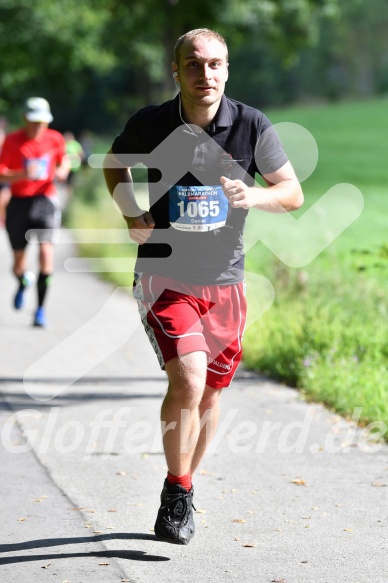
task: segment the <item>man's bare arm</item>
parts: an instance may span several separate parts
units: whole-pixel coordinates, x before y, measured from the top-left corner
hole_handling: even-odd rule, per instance
[[[115,157],[110,149],[105,159],[103,171],[107,187],[112,197],[120,209],[127,224],[131,239],[140,245],[146,242],[151,234],[155,224],[151,213],[140,208],[137,203],[133,186],[133,182],[130,169],[122,165]]]
[[[4,169],[0,174],[0,181],[11,184],[18,181],[29,178],[27,171],[24,169],[13,170],[9,169]]]
[[[263,175],[268,187],[264,188],[259,186],[249,187],[240,180],[231,180],[221,176],[221,183],[225,194],[234,208],[245,208],[243,209],[255,208],[269,212],[278,213],[296,210],[302,206],[304,199],[302,189],[290,162],[286,162],[280,169],[275,172]]]

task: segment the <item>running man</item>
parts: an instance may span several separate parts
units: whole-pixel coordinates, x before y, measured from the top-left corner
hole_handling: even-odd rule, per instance
[[[220,394],[231,382],[242,356],[241,342],[245,321],[243,230],[248,209],[253,208],[269,212],[287,212],[299,208],[303,202],[302,190],[280,142],[269,121],[261,112],[225,96],[224,90],[228,75],[228,50],[224,38],[209,29],[197,29],[184,34],[176,43],[172,73],[181,90],[174,99],[158,106],[145,107],[131,117],[106,157],[104,173],[109,191],[119,205],[128,226],[130,237],[139,245],[134,285],[134,293],[145,329],[168,379],[168,388],[161,410],[163,442],[168,471],[161,495],[161,503],[155,525],[155,533],[160,540],[177,544],[187,544],[194,534],[192,477],[216,429]],[[141,161],[148,167],[150,210],[142,210],[136,203],[130,168]],[[269,188],[255,185],[255,173],[262,175]],[[201,428],[200,419],[207,421]]]
[[[25,306],[25,291],[34,281],[35,277],[27,269],[26,245],[27,247],[26,232],[35,229],[39,244],[39,273],[37,279],[37,305],[33,322],[34,326],[43,327],[47,325],[44,303],[48,286],[53,272],[54,261],[53,252],[53,241],[56,229],[59,228],[61,216],[56,197],[55,179],[65,180],[69,170],[69,163],[65,153],[65,141],[60,133],[47,127],[53,119],[49,104],[44,98],[32,97],[26,101],[23,128],[8,135],[5,139],[0,157],[0,180],[11,184],[11,198],[6,211],[6,227],[13,252],[13,271],[18,281],[18,286],[13,303],[15,309],[20,310]]]

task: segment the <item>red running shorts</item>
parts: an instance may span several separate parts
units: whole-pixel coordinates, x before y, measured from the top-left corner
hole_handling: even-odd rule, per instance
[[[195,351],[205,351],[208,357],[207,376],[207,384],[215,389],[221,389],[229,386],[232,380],[242,356],[242,339],[246,318],[246,303],[244,291],[245,286],[243,282],[231,285],[205,285],[187,284],[157,275],[135,274],[133,294],[138,304],[139,312],[146,332],[159,361],[161,368],[172,358]]]

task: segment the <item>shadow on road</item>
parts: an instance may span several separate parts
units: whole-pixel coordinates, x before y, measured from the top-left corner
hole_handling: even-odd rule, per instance
[[[51,379],[35,379],[32,383],[29,379],[27,384],[38,387],[33,395],[28,394],[22,386],[25,379],[16,377],[10,378],[0,378],[0,410],[11,410],[15,411],[31,407],[38,408],[75,405],[81,402],[130,400],[149,399],[159,399],[164,397],[164,391],[148,393],[138,391],[143,382],[159,383],[163,380],[163,390],[166,383],[165,378],[155,377],[136,377],[120,378],[100,377],[84,379],[80,382],[73,383],[74,390],[54,394],[49,392],[46,397],[46,387],[67,384],[67,378]],[[82,385],[92,389],[82,391]],[[39,385],[43,388],[40,392]]]
[[[110,540],[146,540],[159,542],[155,535],[139,533],[111,533],[87,537],[59,538],[34,540],[19,543],[5,544],[0,545],[0,552],[5,553],[41,548],[73,544],[100,542]],[[49,560],[70,558],[89,557],[117,558],[130,560],[143,561],[166,561],[170,560],[168,557],[156,555],[149,555],[145,551],[123,550],[105,550],[101,551],[80,552],[72,553],[64,553],[33,555],[22,555],[0,558],[0,565],[32,561]]]

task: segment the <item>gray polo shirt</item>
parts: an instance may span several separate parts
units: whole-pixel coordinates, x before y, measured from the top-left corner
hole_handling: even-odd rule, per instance
[[[148,168],[150,211],[155,221],[155,228],[147,243],[138,247],[137,272],[163,275],[176,280],[206,285],[226,285],[238,283],[244,279],[243,233],[247,210],[232,208],[223,194],[220,183],[220,176],[243,180],[247,185],[253,185],[255,173],[266,174],[279,170],[288,160],[278,136],[263,113],[244,104],[223,96],[216,116],[212,124],[204,129],[184,124],[179,114],[179,94],[175,99],[156,106],[150,106],[140,110],[129,119],[124,129],[113,142],[112,151],[129,168],[143,162]]]

